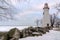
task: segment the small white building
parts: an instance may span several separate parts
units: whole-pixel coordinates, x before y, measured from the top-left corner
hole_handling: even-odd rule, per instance
[[[50,18],[49,9],[48,4],[46,2],[43,9],[43,16],[42,23],[42,27],[46,27],[47,25],[51,26]]]

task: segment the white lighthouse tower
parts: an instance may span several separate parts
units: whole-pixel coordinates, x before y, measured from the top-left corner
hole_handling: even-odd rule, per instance
[[[50,26],[51,25],[50,20],[49,9],[47,2],[46,4],[45,2],[44,6],[43,11],[44,9],[43,14],[43,18],[42,23],[42,27],[46,27],[47,25]]]

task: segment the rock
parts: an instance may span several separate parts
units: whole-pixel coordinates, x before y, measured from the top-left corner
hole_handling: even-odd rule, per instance
[[[41,32],[43,34],[47,33],[46,32],[43,28],[39,27],[34,28],[38,31],[36,32]]]
[[[18,28],[15,28],[11,29],[8,33],[10,39],[14,38],[19,39],[20,37],[20,30],[16,29]]]
[[[32,36],[42,36],[42,33],[38,32],[34,32],[33,31]]]
[[[0,32],[0,40],[8,40],[8,37],[7,32]]]

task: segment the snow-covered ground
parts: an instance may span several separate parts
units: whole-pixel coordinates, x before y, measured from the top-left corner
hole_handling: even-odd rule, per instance
[[[30,27],[31,26],[0,26],[0,31],[4,31],[2,32],[7,31],[8,31],[13,28],[18,28],[19,30],[23,30],[22,29]],[[33,27],[35,27],[34,25]]]
[[[60,31],[58,31],[50,30],[50,32],[45,34],[42,35],[44,36],[38,36],[32,37],[28,37],[20,39],[18,40],[60,40]]]
[[[21,30],[25,28],[28,28],[28,26],[0,26],[0,31],[5,32],[3,31],[8,31],[13,28],[19,28],[17,29]]]

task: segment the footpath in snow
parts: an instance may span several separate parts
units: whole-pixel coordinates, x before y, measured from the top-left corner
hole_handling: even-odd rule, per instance
[[[48,32],[45,34],[44,34],[41,36],[29,37],[23,38],[18,40],[60,40],[60,31],[49,30],[51,31],[49,32]]]

